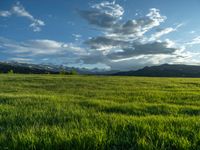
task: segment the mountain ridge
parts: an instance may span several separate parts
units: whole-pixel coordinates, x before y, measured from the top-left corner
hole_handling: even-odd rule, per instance
[[[25,74],[49,74],[47,73],[54,74],[58,74],[63,71],[68,72],[68,73],[74,70],[79,74],[86,74],[97,75],[112,74],[117,72],[119,71],[111,71],[103,70],[95,68],[94,69],[80,68],[70,67],[63,65],[44,64],[36,64],[22,63],[11,61],[7,62],[0,62],[0,73],[7,73],[12,70],[14,73]]]
[[[58,74],[62,71],[70,72],[70,71],[74,70],[78,72],[78,74],[93,75],[103,75],[124,76],[136,76],[157,77],[200,77],[200,66],[191,65],[173,64],[164,64],[156,66],[147,66],[141,69],[135,70],[126,71],[110,70],[111,71],[105,70],[101,70],[96,68],[91,70],[90,69],[82,68],[69,67],[62,65],[42,64],[30,64],[26,63],[10,62],[0,62],[0,73],[8,73],[11,69],[14,73],[29,74],[49,74],[47,73],[54,74]]]
[[[200,66],[191,65],[175,64],[164,64],[157,66],[145,67],[141,69],[134,71],[122,71],[114,74],[112,75],[119,76],[139,76],[156,77],[200,77]]]

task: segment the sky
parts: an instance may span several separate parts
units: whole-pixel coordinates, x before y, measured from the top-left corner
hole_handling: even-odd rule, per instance
[[[99,0],[34,0],[0,0],[0,61],[13,61],[26,63],[43,64],[63,65],[90,69],[95,68],[111,70],[133,70],[148,66],[164,64],[177,64],[200,65],[200,21],[199,17],[200,11],[200,0],[150,0],[109,0],[105,1]]]

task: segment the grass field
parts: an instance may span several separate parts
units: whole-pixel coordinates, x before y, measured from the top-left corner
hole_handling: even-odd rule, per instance
[[[0,75],[0,149],[70,149],[68,150],[77,149],[113,149],[173,149],[200,149],[200,79],[168,78],[152,78],[130,77],[76,76],[48,75],[17,75]]]

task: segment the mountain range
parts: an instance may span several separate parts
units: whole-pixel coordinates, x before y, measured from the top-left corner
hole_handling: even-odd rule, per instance
[[[135,70],[137,71],[132,71],[118,72],[112,75],[127,76],[139,76],[156,77],[200,77],[200,66],[190,65],[170,64],[164,64],[159,66],[144,67],[143,69]]]
[[[54,74],[58,74],[62,71],[65,70],[63,71],[69,72],[73,70],[77,71],[79,74],[94,75],[103,75],[124,76],[136,76],[157,77],[200,77],[200,66],[190,65],[170,64],[165,64],[157,66],[145,67],[141,69],[137,70],[125,71],[111,70],[111,71],[96,69],[98,68],[92,69],[80,68],[68,67],[63,65],[57,66],[59,65],[47,64],[30,64],[26,63],[10,62],[0,62],[0,73],[7,73],[12,70],[14,73],[33,74],[48,74],[46,73]]]
[[[82,68],[69,67],[64,65],[60,65],[46,64],[37,64],[21,63],[13,61],[8,61],[10,62],[0,62],[0,73],[7,73],[11,71],[11,69],[14,73],[27,74],[48,74],[46,73],[55,74],[59,74],[61,71],[70,72],[74,70],[79,74],[98,74],[96,75],[105,74],[112,74],[118,72],[116,71],[109,71],[96,68],[92,69]]]

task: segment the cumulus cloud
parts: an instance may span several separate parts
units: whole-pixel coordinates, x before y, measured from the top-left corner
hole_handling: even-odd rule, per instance
[[[102,2],[98,4],[92,5],[90,10],[80,10],[79,12],[80,16],[84,19],[90,24],[96,26],[98,30],[102,31],[102,35],[91,38],[83,43],[89,48],[87,54],[81,57],[84,63],[88,64],[103,63],[108,66],[112,69],[119,69],[123,70],[128,68],[133,67],[132,69],[138,68],[135,66],[144,66],[147,64],[155,64],[151,58],[166,60],[175,60],[176,57],[180,57],[180,53],[181,48],[174,42],[169,39],[161,40],[160,38],[165,35],[175,31],[183,25],[180,24],[175,27],[160,28],[161,24],[167,20],[167,17],[161,14],[159,9],[154,8],[150,8],[147,14],[136,19],[124,20],[123,15],[125,12],[124,8],[118,4],[114,2]],[[157,28],[155,33],[154,33],[148,37],[147,33],[155,28]],[[160,60],[155,62],[164,62]],[[169,59],[170,57],[175,59]]]
[[[92,8],[99,10],[100,12],[107,15],[112,16],[116,18],[120,18],[123,14],[124,13],[124,9],[119,5],[114,3],[116,2],[114,1],[111,3],[107,2],[103,2],[98,4],[93,5]]]
[[[176,48],[171,48],[169,47],[167,42],[152,42],[154,43],[138,44],[137,43],[132,45],[132,47],[126,48],[124,48],[122,52],[118,52],[109,54],[108,55],[107,54],[108,58],[113,59],[118,59],[131,57],[139,55],[143,55],[156,54],[171,54],[176,51]]]
[[[29,26],[33,29],[34,32],[38,32],[41,31],[41,27],[44,26],[45,26],[45,25],[44,21],[34,18],[33,15],[30,14],[23,6],[20,2],[18,2],[10,9],[12,10],[6,11],[8,10],[4,11],[0,11],[0,16],[3,17],[8,17],[12,15],[17,15],[15,16],[23,17],[28,19],[32,22]]]
[[[79,13],[83,18],[87,20],[90,24],[95,25],[99,27],[107,28],[111,28],[112,26],[116,24],[117,21],[121,19],[122,14],[123,16],[124,10],[120,5],[119,5],[114,2],[110,3],[111,2],[101,2],[103,3],[96,4],[90,7],[93,9],[89,10],[80,10]]]
[[[192,59],[195,54],[186,52],[185,47],[180,45],[169,39],[160,38],[166,35],[176,31],[182,24],[172,27],[163,28],[162,25],[167,20],[166,16],[161,14],[160,10],[155,8],[150,8],[148,12],[142,16],[141,14],[134,18],[125,21],[123,16],[125,12],[124,8],[115,2],[109,2],[105,1],[91,6],[89,10],[78,10],[78,14],[84,19],[94,28],[100,31],[98,36],[94,36],[83,42],[84,45],[78,46],[74,44],[45,39],[40,39],[30,40],[23,42],[14,41],[0,37],[0,54],[5,53],[15,60],[27,61],[31,59],[39,61],[50,61],[56,63],[67,64],[72,65],[83,64],[86,66],[94,66],[97,64],[111,69],[122,70],[129,70],[138,69],[145,66],[156,65],[164,63],[183,63],[187,61],[192,63],[196,63],[196,60]],[[15,15],[29,19],[32,23],[29,25],[35,31],[40,31],[42,26],[46,25],[43,21],[36,19],[18,2],[9,12],[0,12],[0,16],[4,17],[8,17],[12,15]],[[200,44],[200,37],[197,37],[185,45]],[[82,36],[78,34],[72,34],[76,41]]]
[[[37,62],[42,61],[44,57],[45,58],[48,58],[56,63],[70,63],[72,60],[73,62],[78,61],[75,59],[78,59],[80,55],[84,55],[86,53],[85,50],[71,43],[68,43],[62,42],[46,39],[42,39],[30,40],[23,42],[14,41],[12,40],[0,37],[0,54],[4,54],[10,58],[15,58],[15,60],[37,60]]]
[[[166,16],[163,16],[161,15],[159,10],[155,8],[151,8],[146,16],[138,19],[130,20],[126,21],[125,23],[119,24],[116,26],[115,27],[113,30],[114,33],[118,35],[115,36],[123,35],[131,37],[133,37],[137,38],[142,36],[151,29],[158,26],[163,22],[166,20]]]
[[[130,43],[122,40],[118,40],[110,37],[103,36],[98,37],[92,38],[87,41],[85,41],[85,45],[86,44],[92,49],[102,51],[109,51],[115,48],[120,48],[124,46],[124,47]]]

